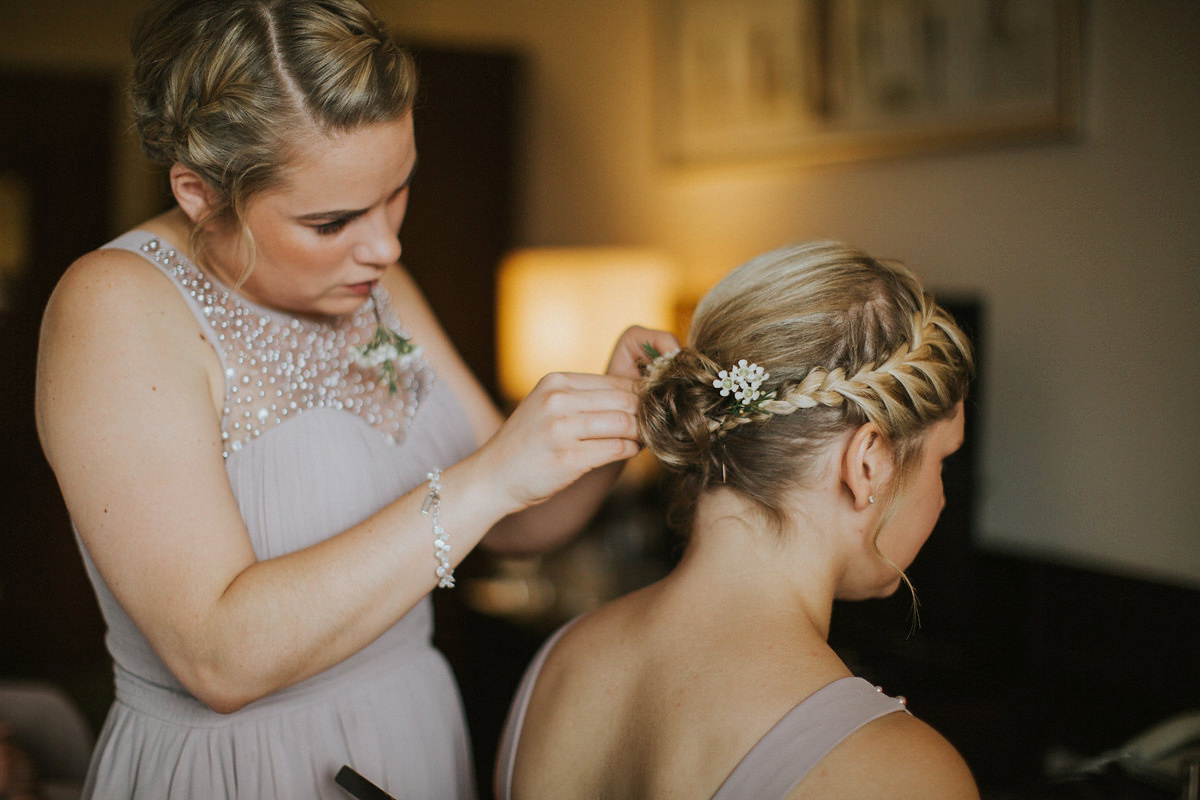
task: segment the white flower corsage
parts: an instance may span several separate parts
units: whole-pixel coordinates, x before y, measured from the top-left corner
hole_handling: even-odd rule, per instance
[[[379,380],[387,382],[389,393],[394,396],[398,390],[398,374],[420,355],[420,347],[413,344],[411,340],[384,325],[380,316],[377,302],[372,296],[372,303],[377,325],[373,336],[366,344],[354,348],[354,362],[363,369],[377,369],[380,373]]]

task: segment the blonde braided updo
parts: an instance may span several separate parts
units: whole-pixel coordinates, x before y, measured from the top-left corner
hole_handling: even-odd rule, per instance
[[[297,145],[313,135],[345,132],[365,124],[398,120],[412,109],[416,91],[416,70],[410,57],[389,35],[382,22],[357,0],[164,0],[149,7],[137,21],[130,38],[134,64],[129,92],[133,117],[146,155],[160,165],[182,164],[198,173],[214,193],[214,206],[205,222],[217,220],[241,225],[246,204],[254,194],[281,186]],[[193,229],[193,252],[200,252],[202,223]]]
[[[699,496],[710,487],[724,484],[754,501],[777,524],[783,524],[782,495],[809,476],[815,455],[832,439],[867,422],[874,423],[894,451],[898,477],[887,490],[897,492],[919,457],[922,434],[932,424],[950,416],[966,394],[974,366],[970,343],[952,318],[925,293],[916,277],[899,263],[879,261],[854,248],[833,242],[814,242],[787,247],[761,255],[733,271],[707,294],[696,309],[687,347],[661,363],[643,380],[638,419],[646,446],[676,476],[675,523],[688,528]],[[712,387],[717,374],[744,358],[764,368],[770,376],[761,388],[773,395],[741,411]]]

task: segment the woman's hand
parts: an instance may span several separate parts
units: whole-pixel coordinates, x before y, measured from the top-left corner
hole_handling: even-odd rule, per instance
[[[624,331],[615,346],[605,374],[635,379],[640,375],[639,365],[645,363],[648,359],[644,345],[649,345],[660,354],[668,353],[680,347],[679,341],[672,333],[650,329],[638,326],[632,326]]]
[[[578,531],[592,516],[618,476],[622,462],[636,455],[641,446],[636,423],[637,396],[635,383],[640,374],[639,363],[646,363],[645,343],[664,353],[679,346],[673,334],[632,326],[618,339],[605,376],[569,374],[547,375],[478,456],[502,457],[499,474],[515,479],[512,490],[520,508],[537,505],[521,514],[505,518],[484,540],[491,551],[509,554],[530,554],[554,548]]]
[[[553,373],[543,378],[478,454],[480,459],[487,462],[517,511],[540,502],[568,486],[593,469],[632,457],[639,449],[635,416],[637,401],[631,378],[570,373]]]
[[[484,448],[494,452],[510,498],[522,509],[541,502],[597,468],[635,456],[641,445],[636,424],[637,397],[634,384],[640,373],[639,365],[646,362],[646,344],[663,354],[678,347],[678,340],[670,333],[635,326],[626,330],[619,338],[604,376],[570,373],[554,373],[543,378]]]

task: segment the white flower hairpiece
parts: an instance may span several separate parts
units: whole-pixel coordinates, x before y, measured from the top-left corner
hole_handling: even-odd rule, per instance
[[[760,388],[762,383],[771,376],[761,367],[742,358],[739,362],[728,370],[718,371],[717,379],[712,382],[713,387],[719,390],[721,397],[734,396],[729,412],[737,416],[747,416],[751,413],[762,412],[761,404],[775,397],[774,391],[764,393]]]
[[[680,351],[679,347],[661,354],[650,342],[644,342],[641,346],[649,361],[640,361],[642,375],[649,378],[654,376],[671,362]]]
[[[390,394],[394,396],[398,390],[399,371],[403,370],[416,358],[420,355],[420,347],[413,344],[411,340],[384,325],[381,319],[377,302],[372,294],[372,304],[376,322],[376,328],[372,337],[366,344],[354,348],[354,362],[363,369],[378,369],[380,373],[379,382],[386,381]]]

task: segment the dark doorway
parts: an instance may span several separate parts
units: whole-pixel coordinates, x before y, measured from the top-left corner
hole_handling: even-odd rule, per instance
[[[0,465],[0,514],[3,521],[3,556],[0,560],[0,675],[53,679],[73,695],[94,723],[107,705],[109,674],[102,638],[103,624],[73,538],[54,476],[42,456],[34,419],[34,381],[39,324],[45,303],[63,270],[79,255],[104,243],[112,234],[113,111],[116,107],[114,82],[104,78],[3,71],[0,75],[0,107],[7,109],[0,119],[0,175],[20,198],[25,231],[16,236],[22,243],[15,263],[5,268],[4,305],[0,316],[0,437],[5,455]]]

